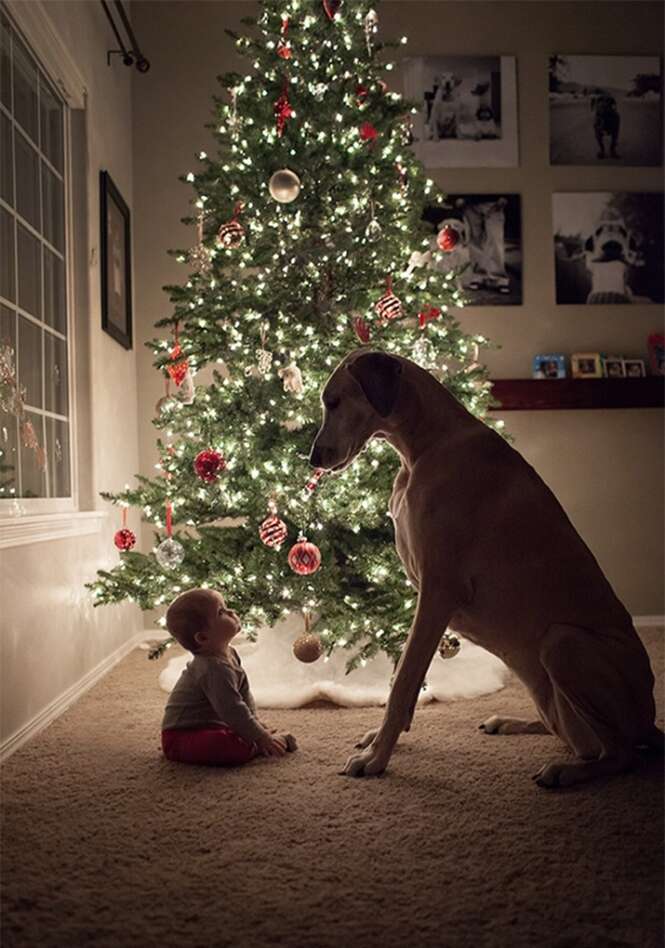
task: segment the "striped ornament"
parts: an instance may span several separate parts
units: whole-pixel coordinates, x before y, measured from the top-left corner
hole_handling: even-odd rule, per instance
[[[290,549],[288,556],[288,561],[289,565],[293,571],[300,575],[308,575],[314,573],[319,567],[321,563],[321,554],[317,546],[308,542],[305,537],[300,537],[298,542]]]
[[[259,535],[262,542],[267,546],[271,548],[279,549],[288,535],[288,530],[286,525],[277,515],[272,515],[263,521],[259,528]]]
[[[217,235],[217,241],[224,249],[234,249],[240,246],[243,241],[245,234],[245,230],[241,223],[236,219],[232,220],[221,225]]]
[[[379,299],[375,305],[375,309],[380,319],[391,320],[397,319],[403,315],[403,307],[401,302],[397,296],[393,293],[390,284],[385,294]]]

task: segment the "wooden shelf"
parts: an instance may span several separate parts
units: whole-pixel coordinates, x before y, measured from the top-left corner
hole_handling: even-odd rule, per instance
[[[665,405],[665,377],[647,377],[631,379],[614,378],[592,379],[499,379],[493,381],[492,395],[501,405],[492,409],[497,412],[512,411],[583,409],[660,408]]]

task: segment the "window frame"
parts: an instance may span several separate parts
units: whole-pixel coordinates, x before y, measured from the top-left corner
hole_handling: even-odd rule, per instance
[[[107,518],[105,511],[80,511],[79,443],[78,400],[81,394],[77,382],[77,325],[75,256],[73,242],[74,207],[72,173],[72,109],[87,109],[87,90],[85,81],[52,22],[43,0],[32,0],[30,4],[14,0],[1,0],[0,8],[34,59],[63,105],[63,188],[65,252],[64,256],[67,323],[68,410],[70,453],[70,497],[0,499],[0,548],[53,539],[99,532]],[[17,502],[23,510],[17,510]]]

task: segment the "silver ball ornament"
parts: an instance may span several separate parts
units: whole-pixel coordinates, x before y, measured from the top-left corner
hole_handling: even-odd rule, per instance
[[[165,569],[175,569],[181,564],[184,558],[184,549],[180,543],[171,538],[167,538],[159,544],[155,552],[155,556],[160,566]]]
[[[382,234],[382,227],[376,219],[372,218],[368,224],[365,233],[366,239],[372,242],[379,240]]]
[[[301,187],[301,182],[297,175],[289,169],[283,169],[274,173],[269,180],[269,191],[274,200],[283,204],[290,203],[298,197]]]

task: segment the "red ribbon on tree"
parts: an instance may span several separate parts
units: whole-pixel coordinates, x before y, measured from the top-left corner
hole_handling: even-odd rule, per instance
[[[287,40],[286,37],[289,21],[287,16],[282,19],[281,32],[281,37],[277,45],[277,55],[284,59],[290,59],[292,55],[292,51],[290,45]]]
[[[424,328],[428,321],[437,319],[441,315],[441,311],[438,307],[430,306],[425,308],[418,313],[419,325],[421,329]]]
[[[294,113],[288,98],[288,80],[285,79],[282,93],[275,104],[274,109],[276,120],[276,124],[278,137],[282,136],[287,120],[291,118]]]
[[[182,384],[189,368],[188,358],[182,358],[182,349],[179,342],[178,323],[175,324],[174,331],[174,346],[169,353],[170,361],[166,366],[167,373],[178,387]]]

